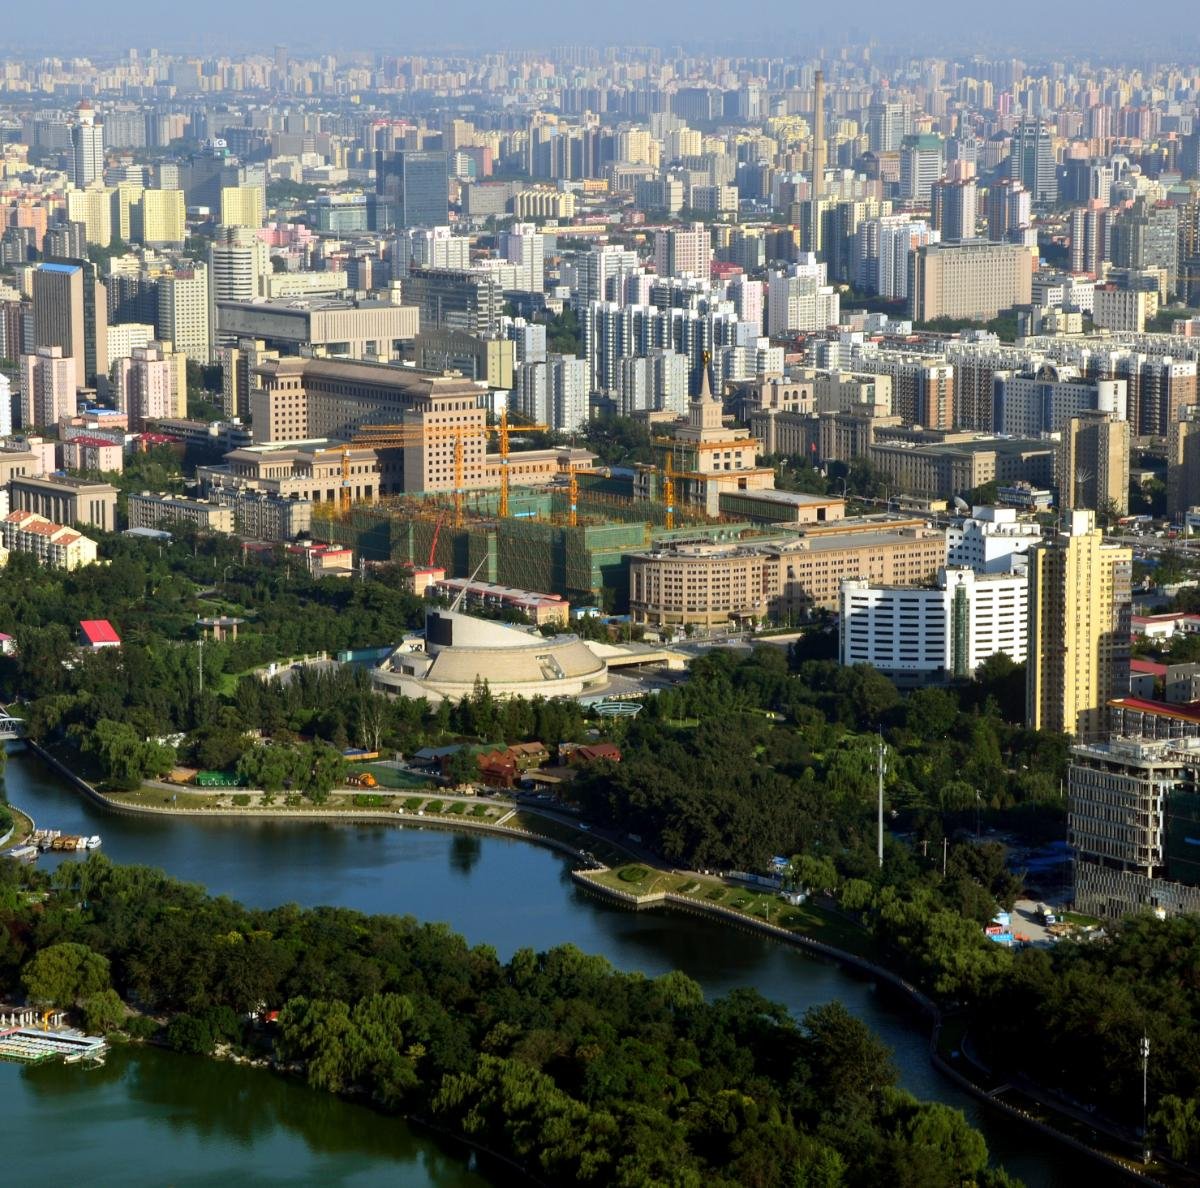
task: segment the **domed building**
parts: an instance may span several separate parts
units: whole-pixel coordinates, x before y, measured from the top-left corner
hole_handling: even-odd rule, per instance
[[[432,608],[426,612],[425,634],[407,637],[371,674],[377,691],[437,702],[447,699],[455,701],[471,694],[479,680],[486,682],[492,694],[499,697],[576,697],[602,691],[608,684],[608,664],[575,634],[563,634],[545,637],[534,629],[475,617],[452,609]]]

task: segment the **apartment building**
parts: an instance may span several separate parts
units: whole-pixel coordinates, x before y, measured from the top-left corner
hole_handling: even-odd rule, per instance
[[[208,501],[163,493],[143,492],[139,494],[132,493],[127,497],[129,528],[155,528],[173,523],[184,523],[192,525],[201,531],[231,533],[234,529],[234,510]]]
[[[951,244],[933,243],[920,247],[909,257],[909,314],[914,321],[925,323],[941,318],[987,321],[1016,306],[1030,304],[1036,251],[1022,245],[977,240]]]
[[[1106,544],[1091,510],[1065,511],[1061,530],[1029,552],[1029,658],[1026,692],[1026,715],[1028,727],[1072,734],[1083,742],[1104,736],[1107,703],[1128,690],[1132,555],[1130,549]]]
[[[0,540],[9,552],[20,552],[34,556],[41,565],[70,570],[95,562],[97,558],[97,543],[72,529],[31,511],[15,510],[0,520]]]

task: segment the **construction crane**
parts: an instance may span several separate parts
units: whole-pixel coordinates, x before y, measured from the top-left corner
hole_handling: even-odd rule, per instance
[[[349,450],[353,447],[383,449],[412,447],[450,438],[454,440],[454,523],[456,528],[462,527],[464,498],[464,439],[481,434],[497,437],[501,456],[499,514],[502,519],[509,515],[509,483],[510,428],[506,412],[502,412],[498,425],[445,426],[381,425],[363,425],[355,435],[350,446],[343,447],[343,474],[347,474]],[[522,424],[516,427],[523,431],[547,431],[546,424]],[[348,486],[343,493],[342,511],[349,512]]]

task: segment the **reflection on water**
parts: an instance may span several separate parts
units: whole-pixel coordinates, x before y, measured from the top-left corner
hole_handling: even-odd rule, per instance
[[[102,834],[105,853],[116,862],[149,864],[256,907],[326,904],[446,922],[473,944],[490,944],[505,961],[518,948],[546,949],[567,942],[607,957],[617,968],[656,975],[679,967],[714,996],[748,985],[800,1015],[809,1008],[838,998],[892,1045],[905,1088],[963,1109],[985,1132],[991,1149],[1008,1169],[1034,1186],[1070,1182],[1074,1161],[1056,1145],[986,1112],[938,1075],[928,1061],[926,1023],[891,992],[830,963],[748,933],[696,917],[660,912],[629,912],[585,894],[569,879],[570,861],[549,850],[494,836],[374,825],[155,818],[113,814],[86,801],[28,753],[12,756],[7,771],[10,798],[43,825],[70,833]],[[139,1113],[163,1098],[183,1135],[203,1134],[253,1146],[259,1166],[285,1129],[302,1136],[317,1154],[334,1154],[327,1144],[346,1139],[337,1153],[379,1154],[378,1135],[394,1133],[396,1123],[249,1070],[191,1062],[188,1080],[213,1081],[209,1094],[196,1100],[180,1085],[173,1096],[157,1080],[162,1066],[139,1061],[137,1076],[120,1080],[125,1109],[132,1098]],[[106,1085],[72,1069],[74,1109],[85,1110],[89,1124],[98,1105],[86,1086]],[[338,1116],[344,1135],[323,1137],[322,1117],[335,1106],[363,1119],[357,1126]],[[405,1142],[418,1145],[434,1174],[443,1175],[445,1156],[405,1133]],[[251,1077],[233,1092],[225,1079],[234,1074]],[[1103,1171],[1088,1171],[1093,1188],[1105,1183]],[[419,1185],[405,1167],[398,1182]],[[51,866],[64,858],[47,855],[41,860]],[[149,1179],[160,1179],[161,1165],[153,1166]],[[450,1155],[451,1164],[465,1175],[462,1163]]]

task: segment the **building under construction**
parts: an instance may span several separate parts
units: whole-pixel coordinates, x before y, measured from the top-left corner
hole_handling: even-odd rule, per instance
[[[564,595],[574,605],[601,605],[607,610],[624,611],[628,600],[628,555],[660,542],[735,540],[753,529],[748,523],[711,523],[698,514],[668,530],[663,505],[580,488],[574,524],[570,524],[570,495],[565,487],[511,493],[508,518],[497,516],[495,492],[469,493],[461,526],[455,526],[453,505],[447,500],[410,498],[354,507],[349,515],[314,521],[314,534],[352,548],[366,561],[430,564],[445,569],[448,574],[476,575],[478,580]]]

